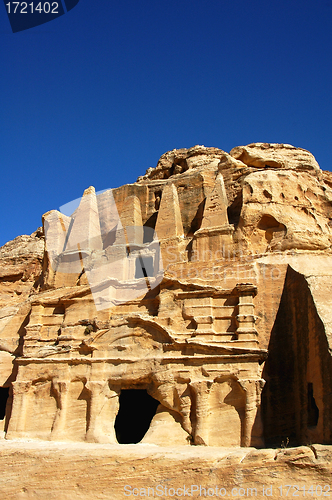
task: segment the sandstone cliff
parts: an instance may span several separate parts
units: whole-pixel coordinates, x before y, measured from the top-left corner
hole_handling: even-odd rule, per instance
[[[205,146],[169,151],[135,183],[97,194],[91,186],[84,192],[79,207],[69,216],[53,210],[43,216],[43,226],[30,236],[20,236],[0,249],[0,354],[3,428],[6,439],[31,439],[112,444],[120,442],[176,447],[202,445],[217,447],[255,447],[328,444],[332,443],[331,352],[331,317],[332,173],[321,170],[311,152],[290,145],[257,143],[235,148],[229,153]],[[315,462],[316,451],[307,452]]]

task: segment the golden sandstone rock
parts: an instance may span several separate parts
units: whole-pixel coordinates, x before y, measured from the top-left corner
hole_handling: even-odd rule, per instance
[[[265,486],[273,485],[273,495],[263,494],[263,483],[257,478],[261,497],[278,495],[291,466],[300,463],[313,469],[307,479],[318,484],[319,472],[326,464],[332,438],[331,354],[332,328],[331,304],[332,173],[321,171],[314,157],[308,151],[288,145],[259,143],[235,148],[229,154],[216,148],[195,147],[168,152],[135,183],[97,194],[92,186],[86,190],[71,217],[53,210],[43,215],[43,227],[30,236],[21,236],[0,248],[0,376],[3,436],[9,440],[65,441],[68,453],[93,453],[98,442],[101,456],[123,456],[118,444],[141,443],[139,449],[130,447],[135,465],[143,448],[148,469],[158,453],[166,454],[174,465],[183,454],[191,484],[199,484],[194,472],[197,444],[214,448],[205,458],[209,467],[220,457],[242,457],[232,470],[249,488],[256,483],[243,471],[251,467],[270,472],[281,470],[280,480],[271,479]],[[255,451],[254,448],[301,446],[292,450],[291,459],[280,467],[277,449]],[[31,482],[26,492],[20,482],[18,498],[37,498],[37,486]],[[125,481],[99,498],[123,498]],[[92,498],[93,489],[79,493],[67,485],[69,497]],[[37,447],[25,451],[27,461],[43,452]],[[227,482],[226,468],[217,467],[220,480]],[[3,440],[4,457],[14,446]],[[174,485],[181,485],[181,474],[174,475]],[[251,448],[236,455],[236,447]],[[164,451],[148,451],[153,444]],[[228,485],[242,487],[238,479]],[[202,478],[201,487],[212,482]]]

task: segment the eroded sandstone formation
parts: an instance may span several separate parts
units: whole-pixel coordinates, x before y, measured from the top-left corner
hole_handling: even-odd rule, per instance
[[[135,183],[96,195],[92,186],[84,192],[80,204],[70,216],[53,210],[43,216],[43,227],[31,236],[20,236],[1,248],[0,315],[0,350],[2,399],[8,403],[2,420],[5,438],[116,443],[139,442],[171,446],[193,445],[261,447],[289,442],[293,444],[332,443],[330,378],[331,374],[331,315],[332,173],[322,171],[310,152],[289,145],[260,143],[234,148],[229,154],[219,149],[200,146],[168,152]],[[134,434],[129,430],[139,422],[143,425]]]

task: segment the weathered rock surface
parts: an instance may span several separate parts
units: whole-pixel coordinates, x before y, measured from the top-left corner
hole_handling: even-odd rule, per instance
[[[30,298],[32,294],[36,292],[39,285],[38,281],[42,272],[42,265],[45,245],[42,227],[30,236],[19,236],[12,241],[0,248],[0,344],[1,350],[13,353],[17,349],[20,336],[23,332],[20,328],[27,316],[31,307]]]
[[[297,448],[256,450],[252,448],[210,448],[178,447],[173,449],[156,446],[136,445],[95,445],[80,443],[47,443],[6,441],[1,443],[0,467],[2,472],[0,480],[0,493],[3,500],[33,499],[68,500],[87,500],[94,499],[121,500],[125,498],[211,498],[256,498],[261,499],[299,496],[306,498],[318,498],[331,495],[331,447],[319,445],[304,446]]]
[[[314,171],[319,171],[320,167],[314,157],[309,151],[286,144],[253,143],[247,146],[242,146],[231,149],[230,155],[246,164],[246,165],[261,168],[293,169],[301,171],[305,170]]]

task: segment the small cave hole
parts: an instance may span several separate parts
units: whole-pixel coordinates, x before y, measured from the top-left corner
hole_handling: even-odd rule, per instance
[[[272,194],[266,190],[264,188],[263,192],[264,196],[269,199],[271,200],[272,198]]]
[[[307,412],[308,416],[308,427],[316,427],[318,423],[319,415],[319,410],[316,404],[316,402],[313,393],[313,383],[308,383],[307,394],[308,392],[308,408]]]
[[[257,227],[261,230],[265,231],[265,237],[268,243],[269,244],[270,244],[275,235],[278,234],[282,237],[282,234],[286,234],[286,227],[284,224],[280,223],[273,217],[269,215],[264,215],[260,220]]]
[[[0,387],[0,420],[2,420],[5,418],[6,410],[6,406],[9,395],[9,388]]]
[[[186,160],[187,159],[178,159],[177,158],[176,163],[173,163],[171,169],[171,175],[175,175],[180,174],[188,170],[188,166]]]
[[[146,390],[138,389],[126,389],[121,391],[119,399],[119,410],[115,422],[115,432],[118,443],[123,444],[135,444],[140,442],[148,430],[151,422],[156,412],[159,402],[149,395]]]
[[[236,226],[239,224],[240,216],[242,208],[243,203],[243,199],[242,190],[241,192],[237,194],[230,206],[227,209],[228,219],[230,224],[234,224]]]
[[[276,231],[285,230],[285,226],[277,221],[273,216],[267,215],[263,215],[258,224],[258,228],[265,231],[270,230]]]

